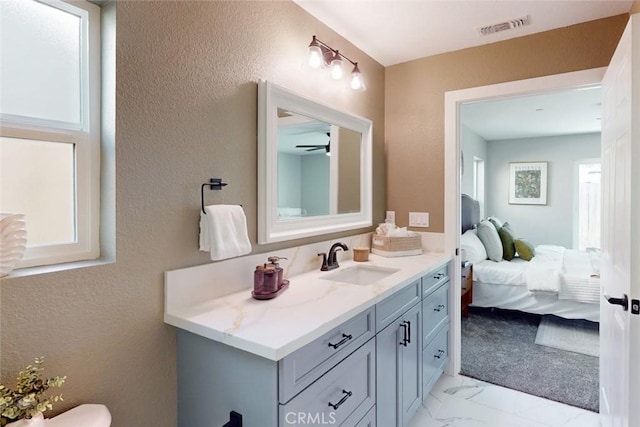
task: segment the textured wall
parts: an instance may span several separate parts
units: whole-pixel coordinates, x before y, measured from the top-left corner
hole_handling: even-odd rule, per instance
[[[627,14],[609,18],[492,44],[424,58],[386,68],[385,91],[385,136],[387,171],[387,209],[396,211],[396,223],[407,226],[409,211],[430,212],[430,228],[423,231],[444,232],[444,93],[449,91],[605,66],[607,66],[628,19]]]
[[[265,78],[374,121],[375,192],[374,209],[376,222],[384,217],[384,69],[291,2],[177,2],[117,1],[116,227],[117,263],[44,275],[3,280],[1,306],[2,382],[11,382],[18,370],[37,356],[46,355],[49,373],[69,376],[60,410],[84,402],[102,402],[112,410],[114,427],[172,427],[176,425],[176,366],[175,329],[163,324],[163,271],[209,262],[207,254],[198,252],[199,184],[216,175],[230,182],[224,191],[207,193],[207,202],[244,204],[252,242],[256,241],[257,184],[256,167],[257,78]],[[357,94],[305,67],[306,49],[313,33],[358,61],[368,83],[368,91]],[[277,246],[255,248],[256,252],[273,251]]]

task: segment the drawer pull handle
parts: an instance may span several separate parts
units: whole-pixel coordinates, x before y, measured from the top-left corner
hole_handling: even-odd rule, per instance
[[[410,337],[408,337],[408,332],[410,335],[410,322],[406,321],[403,321],[400,325],[403,329],[403,339],[399,344],[404,346],[407,347],[407,344],[410,343]]]
[[[341,340],[337,343],[336,344],[328,343],[328,346],[333,348],[336,349],[337,349],[348,341],[352,339],[352,335],[351,334],[347,335],[348,334],[342,334],[343,339]]]
[[[347,391],[343,389],[342,392],[343,393],[345,394],[340,401],[334,404],[333,405],[330,401],[327,405],[331,407],[335,410],[337,410],[348,398],[352,396],[353,393],[351,391]]]
[[[434,311],[439,312],[446,307],[444,306],[446,305],[440,304],[434,308]]]
[[[440,359],[445,353],[445,351],[443,350],[438,350],[438,352],[435,356],[434,354],[434,358]]]

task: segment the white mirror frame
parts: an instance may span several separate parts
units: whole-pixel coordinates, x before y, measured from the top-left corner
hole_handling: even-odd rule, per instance
[[[372,226],[372,122],[368,119],[345,112],[308,98],[266,80],[259,80],[258,85],[258,244],[264,244]],[[312,217],[278,219],[277,210],[277,178],[278,108],[290,111],[361,133],[360,180],[360,212],[314,216]]]

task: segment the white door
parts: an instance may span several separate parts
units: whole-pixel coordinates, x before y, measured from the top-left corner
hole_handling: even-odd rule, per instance
[[[640,298],[640,216],[640,79],[640,15],[636,14],[630,20],[612,59],[604,78],[602,88],[603,94],[602,149],[603,206],[601,276],[602,290],[600,329],[600,410],[603,426],[627,427],[640,426],[640,366],[640,316],[631,313],[631,301],[627,301],[629,309],[624,308],[626,298]]]

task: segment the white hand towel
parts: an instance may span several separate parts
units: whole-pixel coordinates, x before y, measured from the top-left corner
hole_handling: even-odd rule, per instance
[[[213,205],[205,207],[206,215],[201,211],[200,228],[200,238],[199,242],[201,251],[209,251],[211,255],[211,260],[219,260],[236,257],[250,253],[252,249],[248,236],[246,218],[242,207],[238,205]]]

